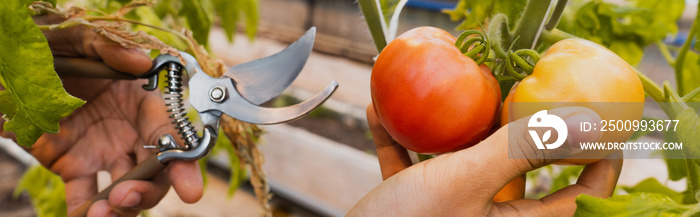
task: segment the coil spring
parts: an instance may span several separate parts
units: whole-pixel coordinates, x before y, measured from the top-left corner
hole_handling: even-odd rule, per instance
[[[167,84],[164,96],[165,101],[168,108],[167,112],[171,113],[170,118],[173,119],[172,123],[175,124],[175,129],[177,129],[182,138],[185,142],[185,148],[188,149],[192,148],[200,139],[195,129],[190,122],[183,104],[182,93],[182,69],[180,65],[175,63],[169,63],[166,67],[167,74],[166,75],[167,78],[166,83]]]

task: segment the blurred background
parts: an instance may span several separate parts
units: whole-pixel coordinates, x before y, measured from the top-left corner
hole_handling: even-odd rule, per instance
[[[365,108],[371,102],[369,84],[373,59],[377,54],[368,29],[355,0],[259,0],[260,20],[258,33],[254,41],[249,41],[243,32],[236,34],[233,44],[228,42],[222,29],[216,23],[209,37],[212,52],[229,66],[274,54],[293,42],[312,26],[318,28],[313,52],[300,76],[284,95],[270,102],[268,106],[284,105],[308,98],[325,87],[332,80],[338,80],[340,87],[333,97],[319,110],[304,118],[287,124],[264,127],[265,132],[260,147],[265,157],[264,169],[268,176],[273,197],[271,201],[275,216],[342,216],[363,196],[382,181],[373,143],[365,120]],[[245,181],[231,199],[226,195],[230,173],[227,155],[219,155],[209,161],[209,180],[202,200],[194,204],[183,204],[172,190],[160,204],[148,212],[148,216],[259,216],[259,206],[250,185]],[[31,216],[35,215],[27,196],[23,195],[16,199],[11,195],[23,172],[35,161],[12,141],[0,139],[0,216]],[[400,17],[399,33],[418,26],[436,26],[458,34],[454,29],[459,23],[451,21],[441,10],[454,8],[457,0],[432,1],[428,0],[409,0]],[[619,185],[633,185],[649,177],[654,177],[674,190],[685,190],[685,181],[670,182],[662,159],[625,160]],[[675,86],[673,71],[664,60],[656,47],[650,46],[638,68],[659,84],[668,79]],[[531,173],[527,188],[528,196],[535,197],[551,190],[554,174],[565,172],[563,167],[551,167],[545,172]],[[680,30],[678,36],[667,38],[666,43],[679,45],[683,43],[688,30],[697,11],[697,1],[687,1],[684,13],[679,22]],[[646,135],[642,140],[663,140],[662,135]]]

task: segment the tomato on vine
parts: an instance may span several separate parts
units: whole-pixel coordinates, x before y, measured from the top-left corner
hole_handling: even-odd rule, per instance
[[[475,61],[463,53],[455,44],[457,40],[446,31],[432,27],[418,27],[404,33],[387,45],[380,54],[373,68],[371,78],[371,89],[372,101],[380,121],[395,140],[408,149],[420,153],[441,153],[454,151],[474,145],[488,135],[497,117],[500,104],[500,90],[496,79],[488,72],[484,72]]]
[[[526,77],[513,89],[504,102],[503,111],[501,122],[506,123],[532,114],[535,110],[548,109],[552,108],[523,108],[527,106],[513,108],[510,104],[514,102],[571,102],[590,103],[581,105],[591,109],[600,115],[603,120],[621,119],[634,120],[641,119],[642,111],[641,104],[595,104],[600,103],[644,102],[644,93],[641,81],[631,66],[616,54],[604,47],[593,42],[582,39],[566,39],[552,45],[535,65],[531,75]],[[601,141],[608,141],[623,142],[628,140],[634,132],[626,131],[624,132],[605,132]],[[596,159],[566,159],[559,162],[566,164],[587,164],[597,161]],[[618,106],[618,108],[611,108],[611,106]]]

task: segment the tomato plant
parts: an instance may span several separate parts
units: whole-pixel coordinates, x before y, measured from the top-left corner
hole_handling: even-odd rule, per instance
[[[567,0],[549,1],[523,0],[507,1],[503,0],[487,1],[460,0],[454,9],[446,11],[454,21],[464,20],[457,28],[461,30],[477,29],[483,22],[487,25],[489,46],[495,55],[481,55],[489,57],[487,61],[499,83],[505,102],[503,110],[512,110],[508,102],[643,102],[645,95],[657,102],[669,119],[679,120],[678,130],[664,133],[665,141],[691,144],[681,150],[685,159],[666,159],[669,178],[676,181],[686,178],[687,188],[685,192],[674,191],[652,178],[643,181],[633,187],[622,187],[628,195],[616,195],[606,199],[583,195],[576,198],[577,216],[623,215],[696,215],[700,210],[697,196],[700,191],[700,161],[694,153],[700,153],[700,121],[696,107],[688,103],[700,102],[700,56],[698,52],[697,33],[700,26],[700,13],[695,14],[695,19],[681,46],[670,47],[663,41],[667,36],[678,32],[679,19],[685,7],[685,0],[630,0],[621,5],[602,1]],[[633,67],[641,61],[646,47],[654,44],[675,72],[675,87],[667,81],[660,85]],[[366,16],[374,11],[369,0],[359,0],[360,5],[366,18],[377,47],[381,51],[386,41],[391,41],[391,37],[385,37],[380,28],[372,28],[372,17]],[[580,172],[581,167],[567,167],[566,176],[556,178],[559,188]],[[632,112],[626,117],[622,114],[627,109],[612,112],[616,119],[638,119],[640,111]],[[624,141],[631,136],[629,132],[617,135],[603,134],[612,141]],[[505,113],[501,118],[502,124],[517,118]],[[602,55],[593,61],[585,55]],[[506,94],[517,82],[521,82],[510,94]],[[611,113],[596,111],[604,116]],[[592,43],[604,45],[606,49]],[[386,24],[380,19],[377,23]],[[541,59],[539,53],[545,53]]]
[[[392,137],[405,147],[418,153],[441,153],[453,151],[476,144],[488,134],[498,113],[500,91],[496,80],[490,73],[482,71],[475,61],[464,55],[455,45],[456,39],[443,30],[431,27],[419,27],[404,33],[387,45],[380,54],[372,70],[371,85],[372,100],[379,119]]]

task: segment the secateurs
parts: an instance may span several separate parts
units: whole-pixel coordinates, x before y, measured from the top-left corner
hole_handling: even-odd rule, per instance
[[[275,108],[263,107],[259,105],[281,94],[296,78],[305,64],[312,50],[315,34],[315,28],[311,28],[306,34],[282,51],[271,56],[233,66],[220,78],[215,78],[204,73],[194,57],[184,52],[180,53],[184,63],[177,57],[166,54],[156,57],[153,61],[153,67],[148,73],[133,75],[115,71],[101,63],[83,59],[65,58],[55,57],[55,66],[58,73],[63,76],[122,79],[133,79],[146,78],[150,81],[143,88],[150,91],[157,89],[160,71],[166,71],[166,82],[164,97],[171,118],[185,144],[178,144],[172,135],[165,135],[161,137],[157,146],[160,150],[157,154],[143,161],[118,180],[73,212],[68,216],[85,216],[92,202],[107,198],[113,186],[122,181],[136,179],[147,180],[165,168],[167,163],[174,160],[197,160],[207,155],[217,140],[219,128],[219,120],[223,113],[242,121],[257,124],[275,124],[291,121],[307,114],[320,105],[337,89],[338,83],[334,80],[321,92],[301,103],[287,107]],[[186,116],[183,99],[183,77],[189,75],[189,102],[198,113],[203,123],[203,129],[200,137]]]

